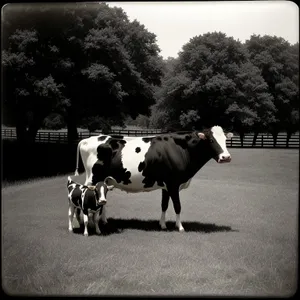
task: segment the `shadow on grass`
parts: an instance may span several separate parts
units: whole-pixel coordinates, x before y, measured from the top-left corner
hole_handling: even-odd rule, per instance
[[[101,231],[102,235],[108,235],[113,234],[120,233],[124,230],[129,229],[141,230],[146,231],[162,231],[173,232],[178,230],[175,226],[175,221],[170,221],[166,222],[167,230],[161,230],[158,220],[150,220],[130,219],[108,218],[108,222],[105,226],[100,222],[99,226]],[[234,230],[229,226],[225,226],[208,223],[201,223],[193,221],[188,221],[184,222],[181,222],[186,232],[197,232],[208,233],[229,231],[233,232],[238,230]],[[83,228],[82,224],[80,228],[74,228],[73,233],[83,234]],[[90,235],[95,235],[95,231],[93,227],[89,229]]]

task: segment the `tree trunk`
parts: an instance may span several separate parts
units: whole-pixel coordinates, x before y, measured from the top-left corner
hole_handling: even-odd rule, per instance
[[[38,109],[34,111],[33,110],[33,115],[28,131],[27,139],[29,143],[34,143],[38,130],[41,128],[43,121],[48,114],[48,112],[40,110],[42,109]]]
[[[27,124],[24,112],[19,111],[17,114],[16,129],[17,141],[21,143],[22,143],[26,142],[27,138]]]
[[[293,132],[288,130],[287,133],[286,148],[290,147],[289,146],[289,141],[291,137],[292,133]]]
[[[27,141],[30,143],[34,143],[35,141],[36,136],[38,131],[40,128],[41,123],[38,123],[36,122],[32,124],[29,127],[27,137]]]
[[[257,138],[259,133],[260,132],[256,131],[255,130],[252,144],[252,146],[253,148],[256,144]]]
[[[243,142],[245,133],[242,131],[238,134],[240,135],[241,146],[243,147]]]
[[[271,133],[273,137],[273,147],[275,147],[277,142],[277,137],[279,132],[277,130],[273,130]]]
[[[76,121],[75,117],[72,112],[72,110],[68,110],[68,114],[66,118],[67,127],[68,133],[67,131],[68,143],[71,144],[78,140],[78,134]]]

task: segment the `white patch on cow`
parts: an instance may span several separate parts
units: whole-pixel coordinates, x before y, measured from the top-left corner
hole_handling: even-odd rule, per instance
[[[138,169],[139,164],[145,160],[145,156],[151,144],[150,142],[146,143],[142,140],[142,137],[137,137],[129,139],[125,138],[126,142],[125,146],[122,150],[122,156],[121,161],[122,159],[123,168],[127,169],[131,174],[130,179],[131,183],[127,185],[116,183],[115,186],[121,189],[132,193],[144,191],[150,191],[162,188],[155,183],[153,187],[147,188],[145,190],[143,181],[144,177]],[[140,152],[136,153],[136,149],[138,147],[140,148]]]
[[[106,200],[104,191],[104,187],[102,185],[100,188],[100,200]]]
[[[93,136],[83,140],[80,143],[80,152],[83,164],[86,171],[86,178],[85,185],[91,184],[92,182],[92,173],[91,171],[93,166],[97,161],[98,160],[97,155],[97,147],[101,144],[105,143],[110,137],[111,136],[107,136],[102,142],[97,139],[103,135],[98,135],[100,136]]]
[[[218,126],[213,126],[211,129],[212,134],[216,141],[220,146],[223,151],[220,155],[219,153],[219,159],[226,158],[230,157],[230,155],[227,149],[226,144],[226,137],[223,131],[222,127]]]
[[[143,192],[159,189],[166,189],[166,186],[162,187],[157,185],[157,183],[152,187],[144,189],[144,186],[142,172],[139,172],[138,168],[139,164],[145,160],[145,156],[151,144],[150,142],[147,143],[142,140],[145,137],[124,137],[122,138],[127,142],[122,150],[121,158],[124,169],[125,168],[131,173],[130,184],[115,183],[114,186],[119,189],[131,193]],[[110,137],[109,135],[104,141],[98,141],[98,137],[92,137],[85,139],[85,143],[81,143],[80,148],[80,152],[81,156],[86,172],[86,178],[85,185],[92,184],[92,170],[93,166],[97,161],[97,147],[101,144],[105,143]],[[137,153],[135,149],[139,147],[141,151]],[[155,136],[148,136],[145,138],[151,138]]]

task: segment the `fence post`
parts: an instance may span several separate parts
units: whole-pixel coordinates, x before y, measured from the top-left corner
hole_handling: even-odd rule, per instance
[[[263,135],[262,133],[261,142],[261,146],[263,149]]]

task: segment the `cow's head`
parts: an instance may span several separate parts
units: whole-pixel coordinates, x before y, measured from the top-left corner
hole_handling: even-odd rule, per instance
[[[199,138],[203,140],[207,143],[207,145],[212,152],[212,157],[219,163],[230,162],[231,160],[231,156],[227,149],[226,145],[226,141],[227,137],[229,139],[233,137],[233,133],[228,133],[225,135],[223,130],[222,127],[218,126],[213,126],[213,127],[209,129],[202,132],[198,133]]]
[[[115,180],[111,177],[107,177],[103,182],[98,182],[94,187],[94,191],[95,191],[98,204],[99,205],[105,205],[107,201],[106,198],[106,196],[108,191],[113,189],[114,187],[113,183],[111,182]]]

